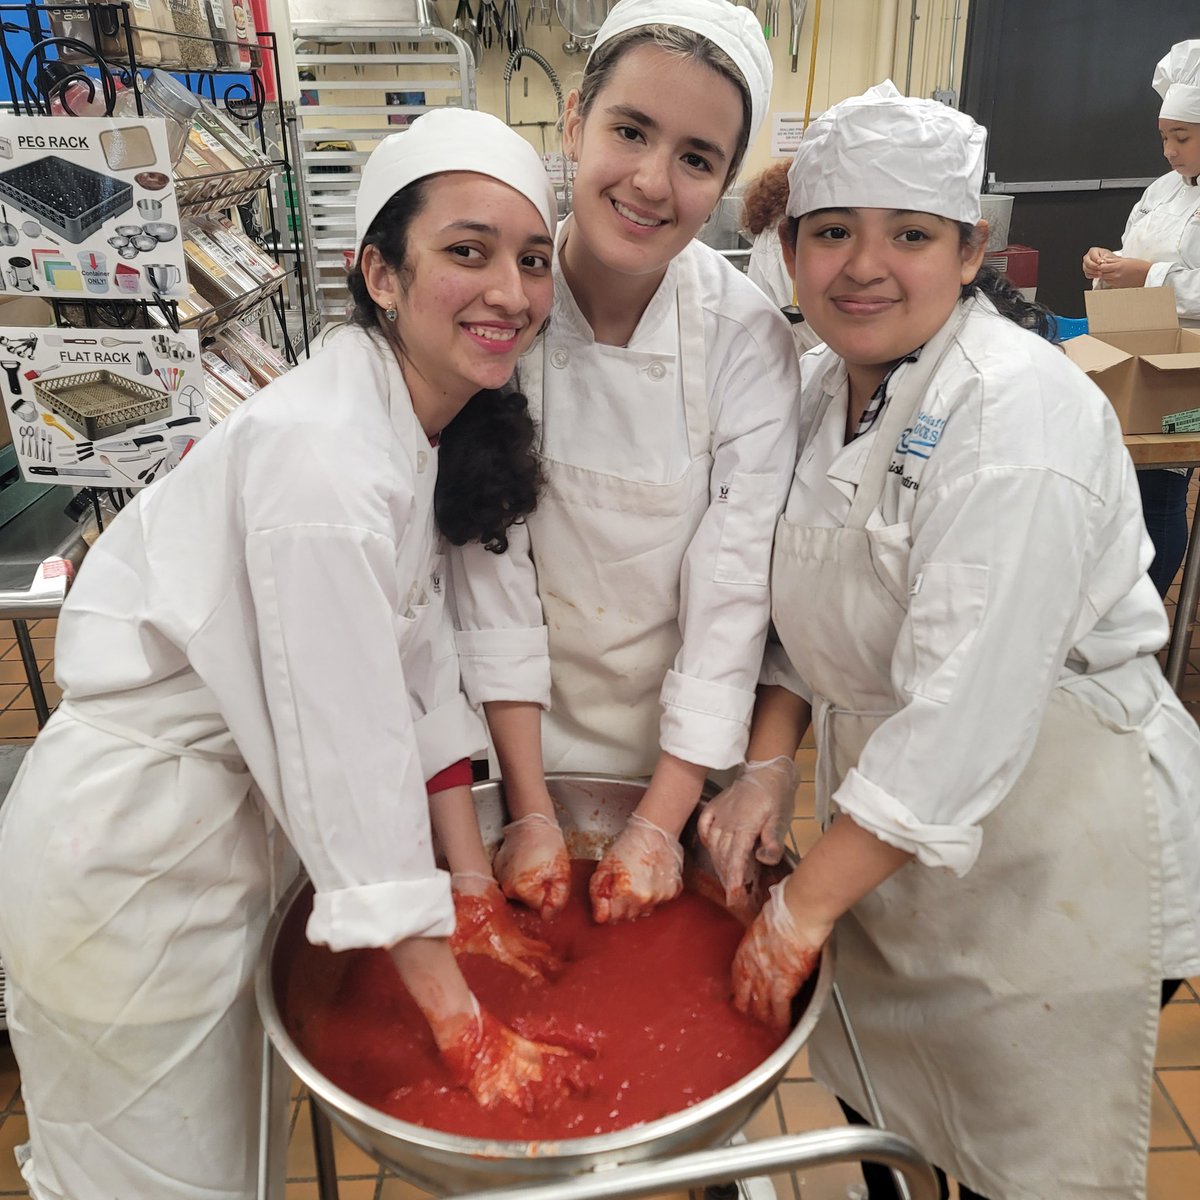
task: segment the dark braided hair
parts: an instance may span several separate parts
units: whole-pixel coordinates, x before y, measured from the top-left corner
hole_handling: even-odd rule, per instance
[[[476,393],[441,432],[434,498],[435,518],[440,532],[455,546],[477,541],[490,551],[503,554],[508,548],[507,529],[534,510],[543,478],[535,446],[535,428],[525,396],[518,391],[484,389]],[[396,271],[402,288],[411,282],[411,269],[407,261],[407,238],[412,221],[421,213],[426,200],[426,180],[418,180],[392,196],[376,217],[363,240],[363,248],[374,244],[385,262]],[[402,358],[407,357],[401,333],[383,319],[368,290],[361,266],[362,254],[348,276],[348,286],[354,305],[350,321],[368,330],[381,332]]]

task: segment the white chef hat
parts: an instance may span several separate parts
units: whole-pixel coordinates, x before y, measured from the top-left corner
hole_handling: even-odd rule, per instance
[[[757,19],[748,9],[731,4],[728,0],[620,0],[612,8],[596,35],[589,58],[606,41],[632,30],[649,25],[675,26],[703,35],[727,54],[737,67],[747,86],[751,108],[751,125],[749,138],[752,142],[765,118],[770,99],[773,79],[773,65],[769,49]]]
[[[421,114],[408,130],[388,136],[378,144],[364,166],[356,202],[356,259],[369,227],[389,200],[400,190],[419,179],[444,172],[465,171],[493,177],[525,196],[540,213],[550,234],[554,235],[557,212],[554,191],[540,157],[528,142],[498,118],[483,112],[450,107]]]
[[[1153,78],[1153,88],[1164,98],[1159,117],[1191,123],[1200,123],[1200,38],[1176,43],[1156,66]]]
[[[824,208],[867,207],[926,212],[974,225],[980,218],[980,190],[983,176],[986,130],[965,114],[936,101],[903,97],[889,79],[861,95],[838,103],[812,121],[804,133],[788,173],[789,189],[788,216],[799,216]]]

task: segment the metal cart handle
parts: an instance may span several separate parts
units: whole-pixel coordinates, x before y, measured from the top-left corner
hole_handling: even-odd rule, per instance
[[[742,1178],[801,1167],[813,1167],[866,1160],[882,1163],[900,1173],[908,1184],[912,1200],[938,1200],[938,1187],[931,1167],[912,1144],[898,1135],[878,1130],[848,1127],[785,1136],[700,1152],[660,1162],[597,1169],[573,1178],[539,1185],[510,1187],[458,1196],[454,1200],[618,1200],[735,1181]]]

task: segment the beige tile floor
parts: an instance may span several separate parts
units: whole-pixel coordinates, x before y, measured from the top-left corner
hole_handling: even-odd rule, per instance
[[[1160,1031],[1152,1118],[1149,1200],[1193,1200],[1200,1197],[1200,978],[1189,981],[1163,1015]],[[790,1067],[781,1085],[746,1128],[749,1138],[762,1138],[843,1125],[840,1113],[831,1094],[810,1076],[803,1051]],[[425,1194],[383,1169],[338,1133],[334,1134],[341,1200],[420,1200]],[[26,1195],[11,1150],[27,1137],[17,1070],[7,1041],[0,1034],[0,1198]],[[0,636],[0,742],[26,742],[36,734],[36,719],[13,639]],[[318,1200],[307,1097],[293,1096],[286,1200]],[[849,1188],[862,1180],[855,1166],[840,1166],[774,1177],[778,1200],[846,1200]],[[814,750],[808,745],[798,755],[802,779],[792,837],[800,853],[813,843],[819,831],[812,813]],[[31,630],[51,705],[58,697],[52,681],[54,621],[35,622]],[[1200,719],[1200,641],[1198,637],[1183,690],[1184,703]],[[123,1196],[120,1200],[150,1200]]]

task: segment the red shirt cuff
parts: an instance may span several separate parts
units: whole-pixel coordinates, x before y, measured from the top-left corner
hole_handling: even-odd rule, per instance
[[[471,786],[473,779],[471,763],[469,758],[463,758],[438,773],[426,782],[427,795],[432,795],[453,787],[464,786]]]

